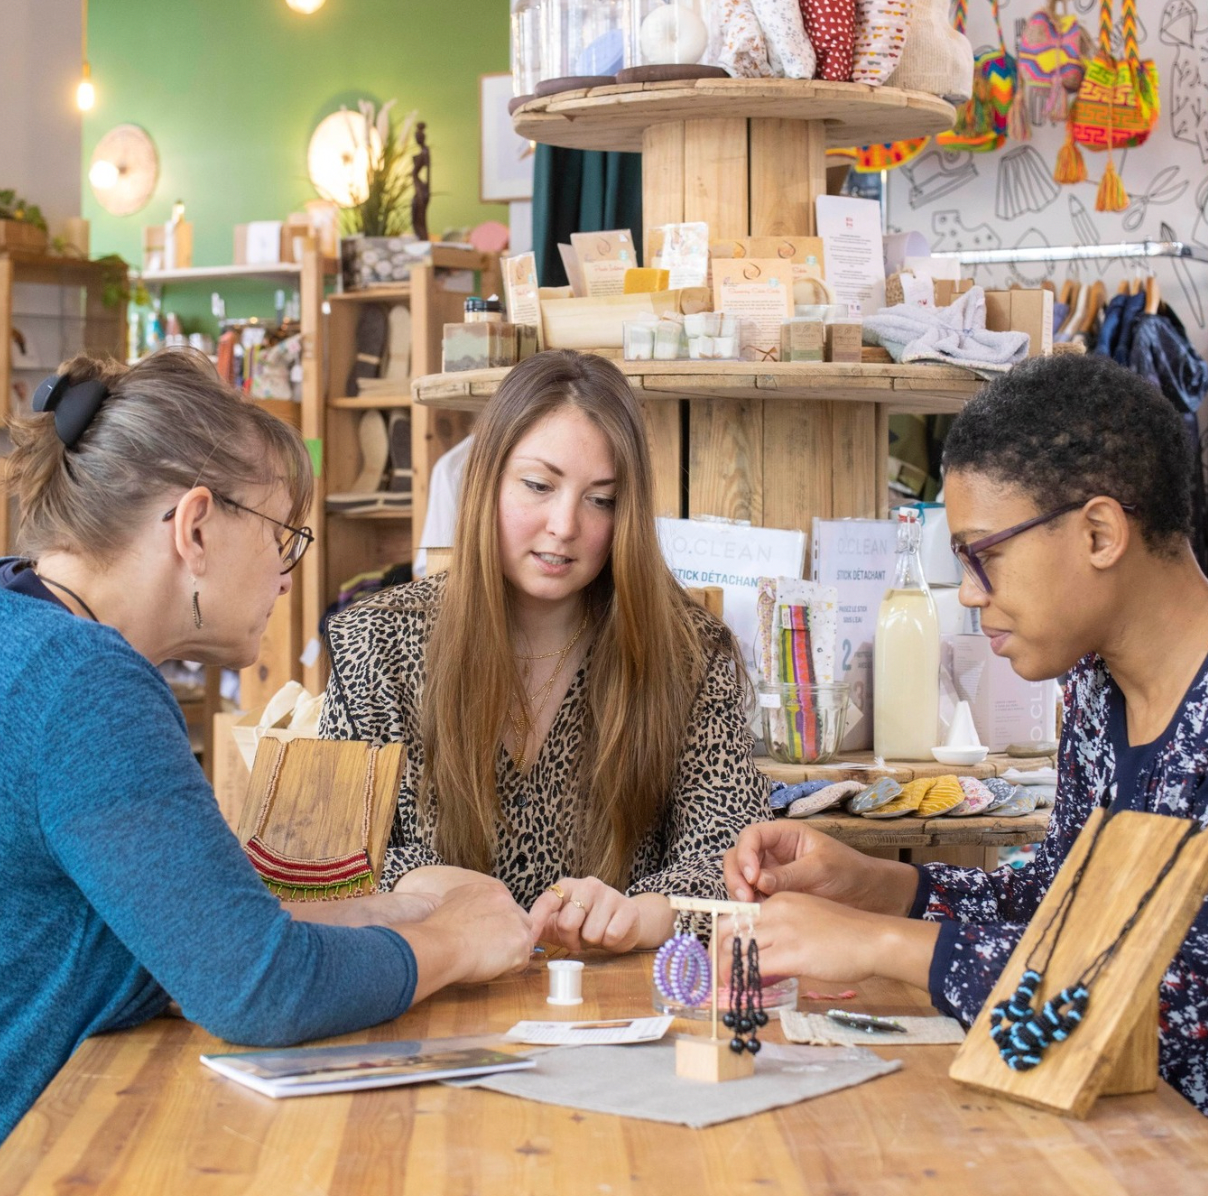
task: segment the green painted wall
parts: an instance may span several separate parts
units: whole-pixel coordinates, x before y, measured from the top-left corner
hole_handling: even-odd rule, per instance
[[[328,0],[317,13],[302,17],[277,0],[102,0],[90,5],[89,46],[98,99],[83,123],[83,213],[92,223],[92,253],[118,252],[135,264],[141,261],[141,227],[167,219],[173,200],[182,198],[194,230],[194,265],[223,265],[233,260],[233,225],[250,220],[282,218],[315,194],[306,176],[305,153],[311,131],[323,116],[365,98],[380,102],[396,97],[402,113],[416,108],[428,125],[433,192],[428,221],[434,236],[446,228],[508,217],[506,205],[481,205],[478,200],[478,76],[508,69],[508,0]],[[110,217],[96,202],[86,181],[92,149],[106,130],[124,121],[141,125],[152,135],[160,156],[160,182],[148,206],[131,217]]]

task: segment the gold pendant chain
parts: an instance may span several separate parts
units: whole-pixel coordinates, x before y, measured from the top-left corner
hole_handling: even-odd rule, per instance
[[[555,651],[533,655],[517,654],[517,659],[527,661],[558,657],[555,666],[548,680],[535,693],[524,692],[518,713],[514,705],[508,709],[508,720],[516,740],[518,754],[515,759],[515,766],[518,772],[524,772],[527,762],[527,751],[528,739],[540,718],[550,698],[554,684],[587,627],[589,616],[585,611],[583,619],[570,641],[563,647]],[[527,665],[523,671],[523,677],[526,682],[530,671]]]

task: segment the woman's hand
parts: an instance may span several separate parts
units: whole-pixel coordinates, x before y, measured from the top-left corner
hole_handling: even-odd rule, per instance
[[[562,877],[536,900],[530,911],[539,940],[559,945],[575,953],[592,946],[616,953],[624,953],[643,945],[644,915],[646,909],[637,898],[630,898],[595,877],[580,878]]]
[[[724,875],[727,889],[735,900],[752,902],[779,893],[807,893],[862,910],[904,916],[910,911],[918,886],[918,872],[909,865],[867,856],[823,833],[794,820],[784,819],[747,827],[724,856]]]
[[[926,990],[932,956],[939,929],[938,924],[869,912],[807,894],[780,893],[763,902],[753,928],[759,951],[759,968],[765,984],[784,976],[804,976],[829,983],[855,983],[877,976],[904,981]],[[719,947],[723,987],[728,985],[733,946],[734,921],[727,918]]]

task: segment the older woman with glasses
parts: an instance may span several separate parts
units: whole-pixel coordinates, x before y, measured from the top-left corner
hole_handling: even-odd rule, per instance
[[[799,823],[761,824],[745,831],[725,861],[728,888],[738,900],[767,899],[757,927],[763,971],[849,982],[880,974],[928,988],[937,1008],[972,1023],[1093,808],[1130,809],[1208,823],[1208,584],[1190,548],[1192,457],[1177,413],[1147,381],[1101,357],[1036,358],[989,385],[957,418],[944,447],[945,495],[954,548],[965,570],[960,601],[977,609],[993,650],[1029,680],[1066,676],[1057,799],[1048,834],[1029,866],[992,872],[933,864],[918,866],[866,857]],[[1208,912],[1202,909],[1161,983],[1160,1073],[1204,1113],[1208,1108]]]
[[[202,357],[166,351],[130,369],[79,357],[37,388],[31,416],[11,421],[6,483],[18,502],[20,558],[0,559],[0,853],[7,879],[0,920],[0,1141],[79,1043],[94,1033],[132,1026],[162,1011],[171,999],[214,1034],[244,1044],[277,1045],[349,1031],[395,1017],[417,1000],[452,981],[489,979],[526,962],[533,940],[531,922],[498,882],[485,880],[441,894],[387,894],[288,910],[264,887],[223,820],[190,749],[183,718],[155,665],[171,657],[239,667],[254,662],[274,602],[291,588],[291,571],[312,538],[298,522],[312,501],[309,454],[297,433],[221,384]]]

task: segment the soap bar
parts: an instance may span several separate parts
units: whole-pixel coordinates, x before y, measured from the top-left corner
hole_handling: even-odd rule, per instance
[[[659,292],[669,289],[670,271],[665,269],[647,268],[630,268],[625,273],[623,280],[623,294],[639,294]]]

